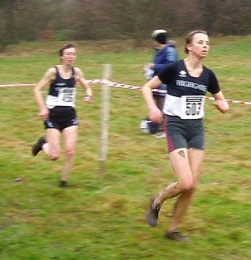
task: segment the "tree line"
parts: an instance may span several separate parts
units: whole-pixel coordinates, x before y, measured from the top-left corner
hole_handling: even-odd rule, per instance
[[[137,40],[149,38],[150,32],[157,28],[162,28],[167,30],[172,37],[182,35],[193,29],[203,29],[214,35],[246,35],[251,33],[251,0],[175,0],[142,0],[0,0],[0,40],[2,45],[12,42],[25,41],[34,41],[43,39],[50,40],[91,40],[114,39],[133,39]]]

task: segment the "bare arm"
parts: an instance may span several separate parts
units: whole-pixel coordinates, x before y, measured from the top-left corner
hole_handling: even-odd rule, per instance
[[[78,81],[85,90],[85,102],[90,103],[92,103],[93,100],[92,95],[92,90],[91,88],[84,77],[83,72],[78,68],[76,68],[77,81]]]
[[[219,92],[213,95],[215,99],[215,103],[214,103],[216,107],[220,112],[225,113],[228,109],[229,111],[229,106],[222,92],[220,90]]]
[[[155,76],[145,84],[142,88],[142,92],[147,106],[149,110],[149,118],[154,122],[161,122],[163,118],[163,116],[162,111],[159,110],[155,103],[154,98],[153,100],[152,90],[153,88],[157,88],[158,86],[162,84],[162,83],[157,76]]]
[[[50,68],[44,75],[34,88],[34,94],[35,100],[38,106],[39,110],[39,116],[44,120],[48,119],[49,113],[49,112],[43,99],[42,92],[42,88],[49,85],[51,81],[55,78],[55,68]]]

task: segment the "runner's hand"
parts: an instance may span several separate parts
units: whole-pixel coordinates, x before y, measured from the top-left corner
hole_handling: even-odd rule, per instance
[[[161,123],[163,120],[163,114],[157,107],[153,107],[155,108],[150,109],[150,113],[149,117],[151,121],[157,123]]]
[[[215,104],[216,107],[220,112],[225,113],[228,109],[229,111],[229,106],[226,100],[216,100],[214,104]]]
[[[93,101],[93,97],[91,95],[87,95],[84,97],[84,101],[87,103],[92,103]]]
[[[49,117],[49,110],[46,108],[44,108],[40,110],[39,115],[43,120],[47,120]]]

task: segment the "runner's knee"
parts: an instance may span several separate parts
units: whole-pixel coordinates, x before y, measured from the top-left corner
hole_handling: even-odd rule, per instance
[[[68,158],[72,158],[74,156],[75,152],[73,149],[67,149],[65,152],[66,157]]]
[[[191,179],[187,180],[181,183],[180,182],[180,186],[179,184],[180,188],[182,191],[183,192],[191,191],[195,189],[195,184],[193,180],[192,179],[190,180]]]
[[[51,160],[58,160],[60,156],[59,150],[55,149],[54,149],[50,151],[49,156]]]

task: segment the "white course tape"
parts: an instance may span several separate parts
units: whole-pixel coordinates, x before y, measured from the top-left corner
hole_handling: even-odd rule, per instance
[[[111,86],[116,88],[120,88],[134,90],[141,90],[142,88],[143,87],[128,84],[120,83],[108,80],[98,79],[93,79],[91,80],[87,80],[87,83],[92,84],[107,84],[108,82],[109,86]],[[27,84],[21,83],[23,84],[4,84],[0,85],[0,88],[17,87],[22,87],[33,86],[37,85],[35,83],[31,84]],[[227,99],[225,100],[229,103],[232,103],[246,105],[251,105],[251,102],[246,101],[242,101]],[[164,90],[153,89],[152,91],[155,92],[162,93],[166,93],[166,91]],[[206,99],[211,100],[213,101],[214,99],[215,98],[211,97],[206,96]]]

